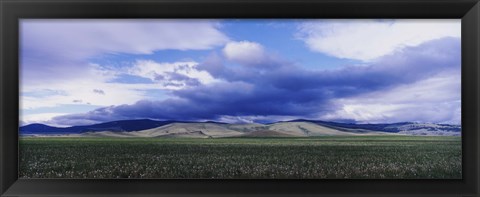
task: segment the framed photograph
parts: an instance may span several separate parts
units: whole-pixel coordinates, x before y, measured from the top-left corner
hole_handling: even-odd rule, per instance
[[[142,1],[11,1],[1,1],[0,130],[0,196],[391,196],[480,196],[479,158],[480,6],[477,0],[410,1],[255,1]]]

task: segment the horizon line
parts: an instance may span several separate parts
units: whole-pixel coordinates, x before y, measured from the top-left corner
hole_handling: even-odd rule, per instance
[[[63,127],[56,126],[52,126],[48,124],[44,123],[31,123],[23,125],[19,124],[19,128],[22,127],[38,124],[39,125],[43,125],[51,127],[62,128],[67,128],[81,126],[89,126],[108,123],[126,121],[134,121],[145,120],[162,122],[183,123],[207,123],[230,124],[260,124],[265,125],[283,122],[307,121],[314,122],[325,122],[345,124],[364,125],[370,125],[393,124],[411,123],[416,124],[427,124],[448,125],[461,126],[461,124],[439,123],[428,122],[412,121],[405,121],[386,123],[388,122],[380,123],[359,123],[356,121],[345,122],[332,120],[327,120],[305,119],[297,119],[285,120],[266,122],[243,122],[231,123],[219,121],[211,120],[196,121],[186,120],[176,120],[172,119],[164,120],[145,118],[141,118],[137,119],[122,119],[103,122],[90,124],[80,125],[75,125]]]

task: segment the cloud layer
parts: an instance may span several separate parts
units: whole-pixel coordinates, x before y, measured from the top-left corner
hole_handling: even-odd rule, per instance
[[[218,22],[213,20],[132,20],[121,19],[116,20],[62,19],[26,19],[20,21],[21,66],[21,109],[32,109],[57,106],[74,103],[79,104],[88,104],[104,106],[113,105],[130,104],[146,98],[145,91],[159,89],[159,85],[151,84],[145,81],[159,76],[152,76],[151,73],[162,74],[173,71],[178,64],[193,65],[197,62],[173,62],[168,65],[158,64],[152,64],[148,61],[138,60],[130,71],[117,66],[122,62],[115,62],[111,65],[101,65],[92,63],[92,59],[114,54],[151,54],[159,50],[206,50],[221,46],[230,41],[228,37],[218,30]],[[176,88],[185,82],[191,84],[196,83],[196,79],[189,80],[181,79],[181,72],[168,75],[165,80],[170,80],[171,84],[160,85],[163,88]],[[115,81],[118,77],[127,74],[133,74],[144,80],[138,84],[124,84]],[[208,80],[208,73],[198,73],[199,83]],[[65,92],[62,94],[52,94],[49,90]],[[45,93],[41,100],[36,95]]]
[[[282,26],[271,27],[262,25],[261,21],[249,23],[207,20],[21,20],[21,124],[37,122],[66,126],[88,124],[115,120],[143,118],[181,120],[212,120],[230,122],[266,122],[301,118],[369,123],[412,121],[460,124],[460,70],[461,66],[460,20],[293,20]]]
[[[300,31],[297,37],[304,41],[309,48],[314,51],[323,53],[340,58],[356,59],[366,61],[370,61],[404,47],[412,46],[416,46],[426,41],[437,39],[444,37],[455,37],[459,38],[461,33],[460,23],[455,20],[439,20],[435,21],[429,20],[359,20],[329,20],[305,22],[299,27]]]
[[[352,119],[363,122],[385,122],[398,121],[445,122],[455,121],[455,115],[447,114],[460,109],[459,99],[460,40],[456,38],[444,38],[427,42],[418,46],[400,49],[382,57],[368,65],[347,67],[335,70],[321,71],[309,70],[278,60],[268,63],[277,65],[273,67],[251,67],[246,65],[232,68],[225,65],[225,60],[220,57],[214,57],[204,62],[204,69],[221,81],[172,91],[172,97],[165,100],[141,100],[134,104],[105,107],[83,114],[78,114],[55,117],[52,121],[69,122],[77,120],[96,121],[104,121],[120,119],[142,118],[194,120],[219,120],[231,117],[246,117],[251,121],[257,117],[265,121],[266,117],[285,116],[311,118],[320,118],[336,120],[343,119]],[[410,115],[420,108],[425,110],[418,115]]]

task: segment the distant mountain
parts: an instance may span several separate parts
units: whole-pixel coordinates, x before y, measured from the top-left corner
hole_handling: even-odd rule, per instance
[[[107,131],[120,132],[127,132],[144,130],[158,127],[169,124],[174,123],[180,121],[158,121],[147,119],[140,119],[136,120],[125,120],[115,121],[97,124],[82,126],[77,126],[62,128],[57,127],[53,127],[41,124],[32,124],[20,127],[19,131],[21,135],[26,135],[37,134],[41,135],[50,134],[79,134],[87,132]]]
[[[24,134],[59,134],[64,133],[64,128],[59,128],[46,125],[42,124],[29,124],[31,125],[22,126],[19,130],[21,135]]]
[[[20,135],[63,135],[88,136],[131,137],[193,137],[197,138],[220,137],[288,137],[303,137],[333,135],[387,135],[391,134],[410,135],[443,135],[456,136],[461,135],[461,126],[457,125],[440,124],[418,123],[407,122],[387,124],[365,124],[343,123],[312,120],[303,120],[303,119],[265,124],[231,124],[211,121],[205,122],[160,121],[145,119],[139,120],[126,120],[109,122],[84,126],[76,126],[64,128],[53,127],[41,124],[33,124],[20,127]]]
[[[287,121],[290,122],[309,122],[339,130],[346,131],[366,132],[375,131],[393,133],[415,135],[460,135],[461,131],[461,126],[459,125],[440,124],[426,123],[402,122],[398,123],[382,124],[365,124],[343,123],[333,122],[313,120],[308,120],[301,119],[297,120]]]

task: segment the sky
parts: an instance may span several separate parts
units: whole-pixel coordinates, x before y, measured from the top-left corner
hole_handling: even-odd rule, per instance
[[[189,19],[22,19],[20,23],[20,121],[22,125],[37,123],[64,127],[76,125],[85,125],[117,120],[136,119],[199,121],[218,121],[230,123],[265,123],[297,119],[310,119],[342,122],[369,123],[415,122],[461,124],[461,74],[460,19],[403,19],[399,20],[361,19],[317,19],[313,20],[259,19],[228,19],[223,20]]]

